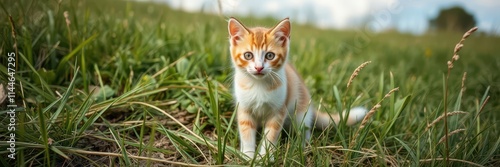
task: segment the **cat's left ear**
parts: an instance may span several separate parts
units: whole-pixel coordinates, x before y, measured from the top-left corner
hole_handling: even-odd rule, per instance
[[[275,27],[271,29],[268,33],[273,35],[275,38],[277,43],[283,46],[285,46],[290,38],[291,25],[290,24],[289,18],[285,18],[276,25]]]
[[[236,19],[232,17],[231,17],[228,22],[228,29],[230,36],[231,40],[231,44],[236,46],[238,42],[239,42],[242,40],[243,36],[247,35],[249,32],[249,30],[241,23]]]

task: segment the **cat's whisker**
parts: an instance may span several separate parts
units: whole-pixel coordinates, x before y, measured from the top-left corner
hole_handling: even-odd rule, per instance
[[[285,82],[285,80],[282,76],[277,73],[273,71],[275,73],[279,80],[283,82],[284,80]]]
[[[274,87],[275,85],[279,85],[280,83],[279,84],[277,80],[280,80],[279,77],[280,76],[273,71],[271,71],[270,74],[270,76],[272,80],[271,86]],[[276,79],[277,78],[279,79]]]
[[[224,81],[224,82],[226,85],[235,86],[233,85],[234,81],[235,78],[234,77],[234,72],[232,72],[229,74],[229,78],[228,76]]]
[[[273,87],[278,86],[284,82],[284,81],[281,76],[277,73],[273,71],[270,72],[270,73],[272,80],[273,81],[271,86]]]

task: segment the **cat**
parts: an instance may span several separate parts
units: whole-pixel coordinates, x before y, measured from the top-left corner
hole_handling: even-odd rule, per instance
[[[235,18],[231,17],[228,22],[228,29],[230,37],[230,53],[234,71],[234,94],[237,110],[237,122],[240,140],[240,150],[249,158],[253,158],[256,152],[257,128],[263,127],[262,142],[258,150],[259,158],[275,150],[279,135],[282,130],[285,123],[290,124],[291,117],[295,117],[296,124],[305,127],[304,144],[311,138],[311,130],[313,126],[324,129],[332,124],[337,124],[340,120],[339,114],[332,114],[316,111],[310,103],[311,97],[302,79],[292,65],[288,62],[291,26],[289,19],[285,18],[272,28],[266,28],[260,27],[248,28]],[[359,107],[352,109],[346,121],[346,125],[352,125],[363,119],[367,111],[366,109]]]

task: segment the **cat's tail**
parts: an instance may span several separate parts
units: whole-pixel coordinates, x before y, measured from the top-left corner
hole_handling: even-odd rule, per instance
[[[317,111],[315,114],[315,127],[319,128],[324,129],[332,124],[336,125],[340,122],[341,118],[339,113],[329,113]],[[348,114],[345,110],[343,113],[342,118],[344,118],[348,115],[347,119],[346,120],[346,124],[349,126],[353,125],[362,120],[365,116],[368,110],[366,108],[360,107],[356,107],[351,109]]]

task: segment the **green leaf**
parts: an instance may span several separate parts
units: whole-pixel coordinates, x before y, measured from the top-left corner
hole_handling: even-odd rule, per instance
[[[98,89],[97,92],[92,95],[95,101],[102,101],[110,98],[114,96],[116,92],[114,89],[107,85],[104,85],[104,87]]]
[[[385,131],[383,136],[385,137],[393,127],[393,126],[397,120],[399,120],[398,118],[401,113],[407,105],[411,100],[411,95],[408,95],[402,99],[398,99],[395,103],[394,105],[396,112],[393,116],[392,114],[388,126],[384,127]]]
[[[54,71],[52,70],[47,70],[43,68],[36,71],[39,73],[40,77],[44,78],[45,82],[49,84],[53,83],[56,77],[56,75]],[[41,84],[40,80],[36,79],[32,79],[38,84]]]

